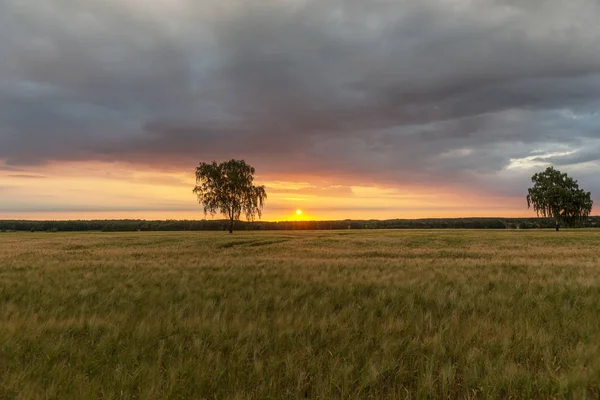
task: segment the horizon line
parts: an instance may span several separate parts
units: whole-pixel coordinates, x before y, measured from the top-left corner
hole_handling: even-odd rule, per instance
[[[234,222],[251,223],[304,223],[358,221],[396,221],[400,220],[407,221],[438,220],[459,220],[468,219],[472,220],[491,219],[507,220],[524,219],[552,219],[552,217],[531,216],[515,217],[489,216],[485,217],[477,216],[471,217],[434,217],[412,218],[396,218],[376,219],[372,218],[366,219],[334,219],[312,220],[257,220],[253,221],[241,220],[237,220]],[[225,222],[229,223],[229,219],[153,219],[131,218],[103,219],[67,219],[63,220],[55,219],[8,219],[0,218],[0,222],[67,222],[74,221],[83,222],[106,221],[134,221],[157,222],[175,221],[198,222],[206,221],[207,222]],[[600,215],[591,215],[584,218],[600,218]]]

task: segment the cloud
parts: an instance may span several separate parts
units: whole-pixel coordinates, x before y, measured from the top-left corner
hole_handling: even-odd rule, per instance
[[[343,186],[337,186],[319,187],[311,186],[307,187],[295,188],[275,187],[267,186],[266,189],[268,193],[297,194],[310,196],[327,197],[346,197],[353,196],[354,194],[351,187]]]
[[[6,176],[10,178],[23,179],[46,179],[46,177],[42,175],[22,174],[12,174]]]
[[[596,21],[600,8],[598,1],[484,0],[476,2],[457,0],[376,0],[198,1],[186,0],[146,2],[133,1],[5,0],[0,8],[0,96],[0,157],[9,165],[34,165],[54,161],[87,160],[129,162],[161,169],[191,169],[199,160],[245,158],[267,177],[313,176],[329,182],[322,185],[379,184],[467,187],[501,193],[519,193],[533,164],[517,164],[510,160],[541,159],[533,151],[571,153],[542,159],[568,169],[586,164],[577,171],[591,187],[600,188],[590,177],[597,173],[600,133],[600,26]]]

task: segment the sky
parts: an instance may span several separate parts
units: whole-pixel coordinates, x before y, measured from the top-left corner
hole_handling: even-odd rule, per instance
[[[141,0],[0,0],[0,219],[182,218],[199,219],[204,217],[193,193],[195,167],[202,161],[243,159],[256,168],[256,183],[266,185],[268,197],[263,216],[265,220],[306,219],[345,219],[498,216],[532,216],[524,200],[533,174],[551,165],[575,177],[600,205],[600,23],[600,1],[594,0]]]

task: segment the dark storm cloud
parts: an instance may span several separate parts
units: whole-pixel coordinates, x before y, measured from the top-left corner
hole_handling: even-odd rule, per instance
[[[536,149],[547,155],[565,147],[572,153],[533,160],[564,165],[589,163],[582,175],[591,174],[600,155],[600,24],[600,4],[593,0],[465,1],[301,0],[248,2],[238,1],[142,1],[6,0],[0,3],[0,158],[9,165],[42,163],[52,160],[86,160],[127,161],[160,167],[189,168],[201,159],[246,158],[267,174],[317,174],[360,183],[465,183],[503,173],[522,179],[511,165],[532,155]]]

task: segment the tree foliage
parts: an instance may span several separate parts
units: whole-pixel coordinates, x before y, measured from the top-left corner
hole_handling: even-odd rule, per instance
[[[557,225],[574,226],[581,225],[584,219],[590,215],[593,203],[590,192],[586,192],[579,188],[577,181],[568,176],[566,173],[562,173],[552,167],[548,167],[545,171],[533,175],[532,180],[534,186],[528,189],[527,202],[529,208],[533,207],[538,216],[555,219]]]
[[[218,164],[215,160],[211,163],[200,163],[196,170],[196,185],[193,191],[197,196],[199,202],[203,207],[205,214],[215,215],[219,213],[225,216],[230,222],[229,232],[233,231],[234,223],[243,213],[248,221],[253,221],[256,215],[260,218],[264,202],[267,196],[264,186],[257,186],[253,185],[255,169],[242,160],[236,160],[232,159]]]

